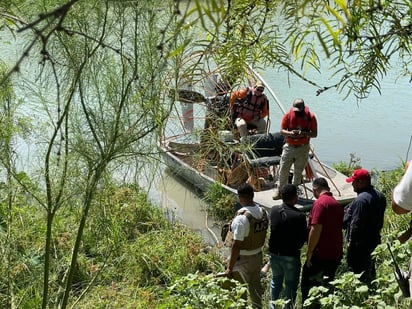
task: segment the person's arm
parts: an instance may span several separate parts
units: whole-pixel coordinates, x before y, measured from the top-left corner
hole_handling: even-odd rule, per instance
[[[298,137],[297,130],[294,130],[290,131],[286,129],[281,129],[280,133],[284,136],[287,137],[293,137],[291,138],[296,137],[294,138]]]
[[[248,88],[244,88],[244,89],[237,90],[232,92],[229,102],[230,103],[230,107],[231,109],[233,108],[235,104],[237,99],[242,99],[246,97],[248,92]]]
[[[261,113],[261,118],[263,118],[269,115],[269,101],[266,96],[265,100],[265,104],[263,104],[263,105]]]
[[[316,138],[317,136],[317,120],[315,115],[311,113],[311,120],[309,130],[310,131],[304,132],[304,136],[312,138]]]
[[[294,132],[297,130],[291,131],[288,130],[289,116],[289,112],[285,114],[282,119],[281,124],[280,132],[283,136],[288,137],[296,137],[296,133]]]
[[[356,245],[363,240],[365,233],[365,229],[366,225],[364,215],[365,217],[364,210],[364,201],[355,201],[351,204],[351,218],[348,224],[348,247],[351,247],[351,245]]]
[[[410,211],[405,209],[401,207],[395,203],[393,198],[392,196],[392,200],[391,202],[392,208],[395,213],[400,215],[409,213]]]
[[[231,94],[229,101],[230,109],[233,109],[233,107],[237,98],[238,98],[238,95],[239,91],[237,90],[238,91],[233,91]]]
[[[399,205],[398,206],[399,201],[406,200],[404,201],[409,200],[409,199],[411,195],[410,187],[412,175],[412,170],[409,169],[410,163],[410,161],[406,162],[405,167],[406,172],[404,176],[402,178],[393,192],[392,191],[391,204],[392,208],[395,213],[400,215],[405,214],[410,212],[410,209],[408,209],[404,208]],[[397,198],[394,197],[396,193],[397,194]],[[395,192],[395,190],[400,190],[396,192],[395,194]]]
[[[230,257],[227,268],[225,271],[225,274],[229,277],[233,276],[232,275],[233,269],[236,262],[239,256],[240,250],[240,246],[242,242],[243,241],[238,240],[234,240],[233,244],[231,248],[231,252]]]
[[[311,259],[313,255],[313,251],[314,251],[319,241],[323,226],[320,224],[315,224],[317,225],[312,225],[310,228],[308,241],[306,259],[306,264],[309,268],[311,265]]]

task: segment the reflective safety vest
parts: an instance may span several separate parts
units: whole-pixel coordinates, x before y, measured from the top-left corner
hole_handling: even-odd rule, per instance
[[[242,98],[237,98],[234,104],[233,109],[233,121],[237,118],[241,118],[246,121],[250,121],[254,119],[260,119],[263,108],[268,105],[268,101],[266,96],[262,94],[261,96],[255,96],[256,90],[255,88],[248,88],[246,96]]]
[[[245,209],[241,209],[238,211],[238,215],[244,214],[248,218],[250,227],[248,236],[244,238],[243,242],[241,242],[240,249],[243,250],[248,250],[248,251],[257,249],[262,247],[264,244],[269,224],[269,222],[266,211],[263,211],[263,215],[261,219],[257,219],[252,216],[250,212]]]

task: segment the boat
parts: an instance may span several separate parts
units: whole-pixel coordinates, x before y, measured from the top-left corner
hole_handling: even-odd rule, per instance
[[[175,108],[170,115],[161,140],[160,149],[166,165],[176,175],[202,192],[206,191],[213,185],[217,183],[221,185],[224,190],[231,194],[236,194],[238,185],[246,181],[250,183],[255,189],[254,201],[261,206],[268,209],[282,204],[282,200],[272,200],[277,184],[280,159],[284,138],[279,132],[271,131],[269,115],[267,119],[267,133],[258,135],[251,127],[250,136],[240,139],[231,121],[228,104],[230,93],[233,89],[252,85],[259,81],[265,85],[265,92],[270,102],[270,112],[275,113],[279,121],[286,111],[273,90],[257,71],[246,65],[245,70],[246,74],[242,81],[228,82],[218,69],[207,72],[197,80],[193,79],[176,89],[170,91],[170,98],[176,101]],[[316,177],[322,177],[326,178],[333,194],[339,203],[345,206],[353,200],[356,196],[351,185],[346,182],[346,176],[335,169],[321,162],[311,145],[307,166],[303,174],[302,181],[298,188],[299,196],[297,207],[305,211],[309,211],[315,199],[312,189],[311,182]]]

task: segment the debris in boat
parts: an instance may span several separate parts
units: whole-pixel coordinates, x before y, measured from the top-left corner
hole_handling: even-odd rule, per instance
[[[169,97],[185,103],[196,103],[205,102],[206,98],[200,93],[192,90],[184,89],[177,89],[177,93],[175,89],[170,89],[169,92]]]

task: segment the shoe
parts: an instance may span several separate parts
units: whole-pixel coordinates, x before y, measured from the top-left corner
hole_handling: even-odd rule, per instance
[[[281,195],[279,191],[277,190],[276,190],[274,195],[272,197],[273,200],[277,200],[281,199]]]

